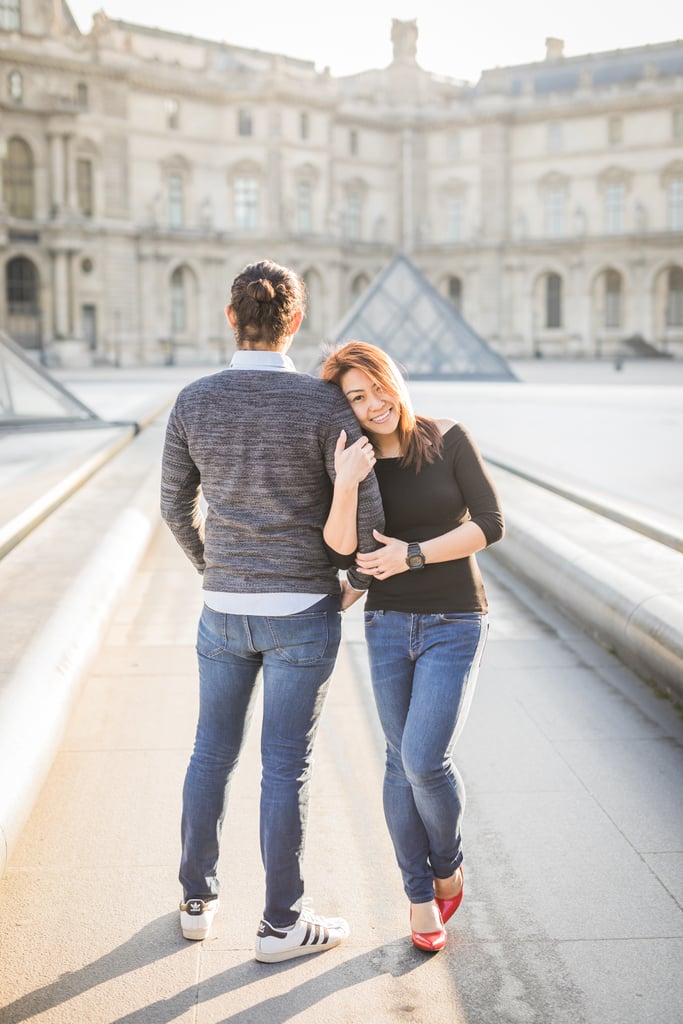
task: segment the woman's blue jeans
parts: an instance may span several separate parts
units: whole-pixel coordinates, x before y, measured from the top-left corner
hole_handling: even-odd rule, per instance
[[[183,790],[181,881],[185,897],[207,898],[218,894],[217,861],[230,781],[237,764],[256,697],[259,669],[263,677],[263,715],[261,741],[262,776],[260,810],[260,844],[266,879],[265,918],[273,927],[286,927],[298,919],[304,887],[302,869],[313,745],[325,696],[337,654],[341,633],[340,598],[334,595],[295,615],[272,617],[223,614],[204,607],[199,623],[197,645],[199,668],[199,715],[194,748],[188,767]]]
[[[453,748],[466,720],[488,632],[488,616],[481,614],[422,614],[387,611],[366,611],[364,615],[373,691],[386,742],[386,764],[383,793],[384,812],[408,899],[414,903],[430,902],[434,897],[433,878],[450,878],[462,861],[461,825],[465,799],[464,784],[452,761]]]

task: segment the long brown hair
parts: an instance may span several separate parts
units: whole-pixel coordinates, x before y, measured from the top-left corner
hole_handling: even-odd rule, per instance
[[[293,316],[300,311],[305,314],[306,302],[306,286],[302,279],[292,270],[267,259],[246,266],[233,281],[231,292],[231,305],[237,321],[236,332],[238,344],[260,342],[272,347],[289,333],[289,329]]]
[[[369,343],[352,340],[329,353],[321,368],[320,374],[322,378],[341,387],[341,377],[353,368],[364,372],[374,384],[390,395],[398,407],[399,419],[397,430],[401,455],[401,466],[413,466],[418,473],[424,462],[433,463],[441,454],[443,445],[442,436],[437,424],[433,419],[415,415],[405,381],[393,359],[381,349]]]

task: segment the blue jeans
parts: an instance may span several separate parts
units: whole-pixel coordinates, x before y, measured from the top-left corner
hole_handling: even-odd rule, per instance
[[[262,773],[260,811],[260,843],[266,879],[265,919],[275,927],[286,927],[298,919],[304,887],[302,871],[312,750],[322,707],[337,654],[341,633],[340,598],[331,595],[305,611],[289,616],[242,616],[217,612],[205,607],[200,617],[197,644],[200,695],[199,714],[194,749],[188,766],[183,791],[181,881],[185,897],[209,898],[219,893],[217,870],[220,838],[231,777],[236,767],[254,705],[259,669],[263,676],[263,716],[261,740]]]
[[[414,903],[430,902],[434,897],[433,878],[450,878],[462,861],[461,825],[465,799],[464,784],[452,761],[453,748],[466,720],[488,632],[488,616],[476,613],[452,614],[423,614],[388,611],[366,611],[364,615],[373,691],[386,742],[386,763],[383,794],[384,812],[408,899]]]

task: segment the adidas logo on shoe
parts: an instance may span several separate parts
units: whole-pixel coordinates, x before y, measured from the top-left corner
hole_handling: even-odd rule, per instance
[[[180,916],[182,933],[185,938],[191,940],[204,940],[210,932],[214,917],[219,908],[219,901],[217,897],[209,900],[203,900],[199,898],[191,898],[180,904]]]
[[[350,930],[347,922],[342,918],[326,918],[316,914],[309,908],[305,908],[296,922],[290,929],[275,929],[265,920],[261,921],[258,928],[255,952],[255,959],[260,962],[278,962],[312,953],[321,952],[339,945],[349,934]]]

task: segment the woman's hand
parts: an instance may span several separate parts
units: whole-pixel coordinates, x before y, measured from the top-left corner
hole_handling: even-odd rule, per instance
[[[343,486],[356,486],[365,479],[374,467],[376,460],[373,447],[367,437],[363,436],[347,448],[345,446],[347,438],[346,432],[342,430],[337,441],[334,456],[336,482]]]
[[[406,562],[408,546],[407,542],[380,534],[377,530],[373,530],[374,538],[385,546],[372,552],[364,554],[359,552],[356,556],[356,562],[359,570],[368,575],[381,580],[409,570]]]

